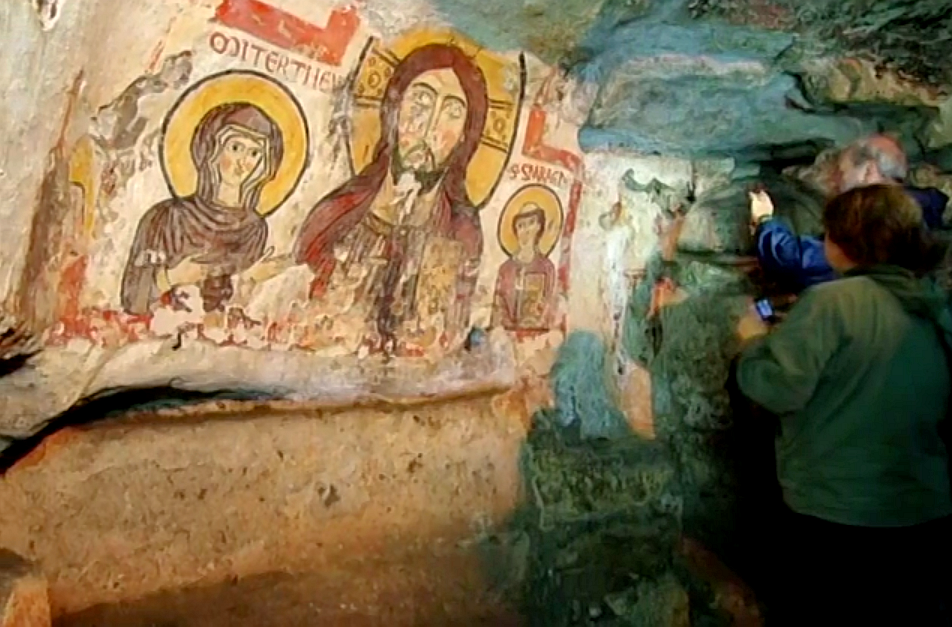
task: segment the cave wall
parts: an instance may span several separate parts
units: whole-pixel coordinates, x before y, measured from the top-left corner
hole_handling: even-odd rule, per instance
[[[619,333],[630,289],[657,245],[655,219],[708,186],[756,173],[758,159],[808,158],[821,148],[885,126],[899,132],[914,158],[931,153],[940,165],[948,143],[948,98],[939,85],[921,85],[860,58],[806,55],[809,37],[797,37],[770,22],[771,6],[759,6],[744,20],[669,0],[621,5],[610,1],[556,11],[544,3],[505,10],[496,3],[304,4],[251,1],[166,2],[146,9],[110,3],[22,2],[4,7],[4,25],[16,43],[3,67],[12,89],[3,122],[10,140],[1,158],[4,229],[18,234],[3,251],[0,287],[5,311],[37,333],[46,349],[24,369],[2,379],[3,438],[22,438],[81,399],[114,389],[165,385],[196,390],[233,389],[346,404],[367,397],[421,397],[511,385],[520,377],[547,373],[562,338],[572,329],[592,330],[612,343]],[[408,191],[386,176],[388,148],[376,159],[381,119],[397,124],[396,104],[381,106],[390,73],[414,50],[422,69],[431,43],[458,51],[472,84],[465,117],[439,122],[444,141],[468,152],[449,177],[424,192],[413,219],[436,218],[406,244],[405,259],[374,230],[385,198]],[[225,219],[208,204],[224,200],[216,141],[237,134],[235,149],[261,151],[237,166],[239,212],[215,228],[202,221]],[[519,222],[542,233],[519,254],[514,215],[535,206],[537,216]],[[182,261],[207,244],[215,250],[189,269]],[[507,21],[506,28],[486,29],[487,11]],[[191,144],[198,124],[212,110],[201,141]],[[221,129],[230,110],[246,122]]]
[[[8,225],[21,249],[10,247],[3,288],[7,308],[42,334],[46,351],[25,371],[6,379],[5,436],[21,436],[81,398],[106,389],[160,384],[175,379],[182,387],[255,389],[274,394],[294,393],[342,402],[367,394],[414,396],[512,381],[515,370],[511,344],[552,347],[566,330],[571,242],[583,183],[575,133],[548,111],[552,70],[517,51],[486,51],[419,5],[362,8],[242,2],[167,3],[146,9],[105,3],[60,6],[60,26],[44,25],[26,1],[14,5],[25,53],[35,58],[47,80],[10,103],[25,151],[5,155]],[[439,224],[407,254],[410,265],[399,278],[383,276],[389,260],[384,238],[341,242],[360,220],[347,221],[350,209],[364,211],[386,182],[385,196],[395,194],[384,162],[373,163],[382,119],[396,123],[396,110],[379,111],[389,75],[403,56],[432,44],[448,45],[472,83],[469,121],[453,109],[437,124],[468,152],[448,179],[425,191],[415,220]],[[260,153],[232,174],[257,188],[243,192],[245,217],[208,230],[201,220],[230,219],[194,208],[216,201],[216,183],[195,198],[198,169],[208,183],[222,177],[214,152],[230,107],[249,119],[231,133]],[[540,233],[526,302],[516,311],[513,262],[505,263],[519,249],[512,218],[531,203]],[[177,265],[185,249],[191,256],[204,246],[217,250],[215,262],[199,268],[230,277],[202,295],[197,276],[171,276],[181,289],[169,292],[164,272],[154,273],[148,263]],[[335,272],[316,273],[291,258],[299,230],[312,210],[320,213],[307,240],[315,267],[340,259]],[[457,358],[471,328],[492,325],[503,335],[483,356]],[[109,23],[144,24],[103,39],[86,33]],[[67,64],[43,56],[60,39],[73,42]],[[206,137],[192,146],[195,128],[211,108],[219,113]],[[385,346],[379,329],[393,328],[394,345]],[[48,397],[32,394],[36,384],[50,388]],[[418,57],[421,69],[439,59]],[[331,215],[345,218],[336,231]],[[84,58],[84,42],[97,50]]]
[[[78,402],[120,390],[164,386],[189,391],[231,391],[268,399],[260,404],[154,412],[54,435],[0,480],[0,543],[36,560],[50,576],[56,613],[277,569],[312,568],[359,546],[471,544],[494,534],[496,557],[515,558],[523,609],[541,625],[584,624],[610,610],[623,622],[668,608],[670,624],[684,624],[683,608],[746,620],[755,604],[737,581],[711,593],[672,559],[675,554],[717,564],[691,537],[737,565],[768,524],[749,497],[767,489],[747,479],[769,473],[769,438],[736,436],[739,419],[726,389],[736,318],[752,291],[744,188],[764,158],[811,158],[818,149],[884,126],[898,130],[916,158],[947,150],[949,101],[939,88],[917,86],[860,59],[825,58],[783,67],[792,35],[746,24],[695,22],[671,2],[566,3],[561,12],[543,3],[378,1],[350,4],[296,0],[179,0],[150,5],[13,0],[0,9],[0,32],[9,36],[0,71],[10,90],[0,122],[8,141],[0,155],[0,217],[9,236],[0,250],[0,292],[5,311],[35,331],[43,351],[0,380],[0,450],[32,435]],[[439,114],[437,144],[469,146],[473,155],[430,189],[410,189],[389,175],[380,127]],[[379,238],[381,223],[365,215],[395,216],[379,199],[417,193],[422,229],[401,248]],[[454,63],[461,75],[438,75],[403,112],[382,96],[401,66]],[[153,275],[148,264],[171,265],[180,248],[205,244],[215,253],[196,264],[221,276],[203,291],[195,271]],[[244,217],[228,231],[209,223],[237,220],[212,210],[232,182]],[[915,179],[948,188],[950,179],[937,168],[919,168]],[[310,264],[292,254],[304,231]],[[632,548],[607,560],[600,545]],[[323,537],[341,538],[341,547],[320,547]]]
[[[8,473],[0,485],[0,544],[38,562],[49,579],[54,615],[61,616],[102,604],[146,598],[161,591],[216,584],[262,574],[326,571],[328,586],[350,582],[336,599],[319,591],[312,600],[311,619],[335,620],[336,614],[315,617],[313,606],[345,616],[350,603],[362,604],[356,614],[406,617],[431,605],[412,598],[421,577],[443,601],[475,604],[481,573],[480,555],[468,543],[491,527],[504,525],[519,499],[518,455],[527,424],[495,409],[491,397],[484,396],[437,405],[385,411],[373,408],[325,411],[299,403],[279,405],[228,402],[209,407],[142,412],[108,426],[60,431]],[[182,624],[217,624],[195,616],[181,616]],[[374,596],[370,585],[397,586]],[[421,569],[420,575],[406,576],[406,569]]]
[[[455,29],[447,15],[428,5],[307,6],[235,0],[212,3],[168,3],[144,9],[117,5],[57,5],[58,22],[43,23],[27,2],[15,4],[25,52],[42,64],[42,89],[12,100],[14,106],[31,97],[43,106],[22,110],[23,152],[5,154],[8,224],[22,250],[5,265],[5,307],[40,335],[44,349],[28,366],[3,378],[3,436],[25,437],[79,400],[117,389],[168,385],[191,390],[232,389],[345,404],[368,398],[414,398],[509,386],[521,377],[545,374],[566,331],[585,328],[613,338],[631,283],[656,241],[655,217],[688,191],[730,171],[731,160],[697,161],[580,152],[577,137],[591,103],[591,90],[524,50],[490,50]],[[467,116],[438,121],[445,142],[467,152],[448,177],[423,191],[415,219],[433,223],[406,243],[406,261],[399,272],[396,252],[372,229],[392,218],[383,200],[404,192],[385,171],[390,152],[380,140],[380,121],[399,122],[395,104],[380,104],[391,72],[412,52],[421,71],[437,60],[430,45],[457,51],[469,83],[466,104]],[[76,33],[66,64],[44,61],[67,31]],[[141,30],[110,35],[103,46],[95,32],[108,23],[144,24]],[[227,139],[246,155],[244,162],[223,161],[215,143]],[[640,185],[663,182],[664,193],[625,192],[625,174]],[[520,222],[535,230],[520,253],[514,217],[530,210]],[[231,214],[213,209],[216,202],[242,205]],[[224,199],[231,175],[237,200]]]
[[[43,351],[0,380],[0,433],[3,447],[38,434],[44,443],[6,472],[0,485],[3,517],[0,543],[37,562],[50,579],[54,614],[60,617],[187,586],[212,585],[274,571],[314,570],[343,555],[362,561],[368,546],[392,548],[392,567],[413,547],[429,553],[446,544],[477,545],[498,531],[496,556],[519,571],[546,569],[545,535],[553,523],[568,540],[561,516],[577,524],[614,508],[611,500],[585,513],[562,501],[564,489],[585,500],[586,454],[553,450],[541,466],[522,467],[533,414],[542,408],[563,407],[568,424],[584,420],[586,436],[620,435],[635,457],[655,434],[651,377],[646,365],[617,350],[631,292],[652,261],[668,214],[689,196],[729,180],[732,159],[689,160],[580,150],[577,137],[591,103],[591,90],[526,50],[482,48],[431,5],[364,2],[360,7],[227,0],[139,6],[104,2],[59,5],[59,22],[44,25],[28,2],[15,4],[24,53],[42,67],[43,89],[22,97],[21,151],[4,153],[4,190],[20,202],[4,204],[6,223],[22,248],[3,285],[5,308],[37,332]],[[287,260],[310,211],[334,212],[325,200],[369,166],[379,133],[380,95],[399,60],[434,43],[460,50],[488,88],[481,106],[487,122],[462,134],[477,152],[452,191],[453,220],[431,239],[446,246],[434,252],[411,251],[421,266],[419,319],[405,319],[395,347],[368,342],[381,325],[379,302],[353,284],[386,267],[372,258],[327,278],[326,292],[312,295],[315,271]],[[140,280],[123,298],[123,276],[130,264],[153,261],[179,238],[196,237],[195,224],[172,220],[179,231],[152,230],[145,247],[132,251],[146,215],[195,207],[196,160],[212,171],[212,180],[270,175],[250,209],[267,230],[266,241],[233,276],[233,293],[213,312],[189,276],[174,299]],[[270,399],[259,404],[145,412],[76,429],[43,426],[79,401],[116,391],[159,386],[195,391],[229,390]],[[519,252],[513,217],[530,202],[545,219],[534,256],[518,257],[530,270],[521,282],[512,270]],[[242,174],[213,154],[225,136],[241,138],[236,149],[258,148]],[[192,144],[195,128],[207,113],[234,104],[232,126]],[[591,384],[611,429],[586,406],[573,414],[563,388]],[[666,499],[662,527],[636,528],[636,537],[663,535],[660,551],[674,551],[678,528]],[[464,550],[465,574],[445,586],[485,586],[486,564]],[[597,339],[563,355],[555,391],[546,379],[566,336]],[[526,599],[545,599],[531,590],[550,584],[525,577],[506,583]],[[670,482],[674,470],[654,448],[651,472]],[[527,481],[543,481],[546,494],[525,509]],[[247,243],[220,235],[205,242],[245,250]],[[677,489],[643,498],[652,509],[660,497],[679,502]],[[640,466],[630,472],[633,490],[647,481]],[[363,185],[335,205],[352,209]],[[607,482],[618,468],[612,461],[597,471]],[[43,56],[44,46],[64,56],[60,65]],[[490,569],[505,580],[514,574],[498,564]],[[531,515],[537,505],[548,511],[542,523]],[[265,115],[252,116],[242,103],[254,103]],[[108,24],[142,24],[138,29],[109,29]],[[429,209],[442,208],[439,187]],[[353,241],[335,251],[342,262]]]

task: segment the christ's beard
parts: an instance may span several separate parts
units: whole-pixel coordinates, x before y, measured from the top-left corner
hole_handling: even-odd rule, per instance
[[[400,180],[401,176],[408,173],[420,184],[421,193],[425,193],[431,191],[440,181],[445,171],[445,167],[436,167],[434,158],[428,147],[422,146],[409,151],[425,150],[424,169],[417,168],[405,164],[400,154],[399,150],[395,151],[391,164],[391,171],[393,182],[396,183]]]

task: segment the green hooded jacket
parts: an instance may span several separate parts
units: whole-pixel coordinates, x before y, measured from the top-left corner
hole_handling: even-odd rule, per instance
[[[901,268],[886,266],[848,272],[844,278],[808,289],[775,330],[751,343],[741,354],[737,369],[738,385],[746,396],[781,418],[776,445],[778,473],[786,504],[796,512],[843,524],[876,527],[910,526],[952,514],[948,451],[939,433],[945,426],[950,400],[950,374],[946,351],[952,356],[952,319],[945,294]]]

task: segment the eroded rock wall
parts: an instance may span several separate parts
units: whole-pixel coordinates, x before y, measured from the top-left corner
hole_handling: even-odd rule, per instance
[[[116,389],[170,385],[191,390],[233,389],[340,404],[375,398],[430,397],[512,385],[521,377],[545,375],[566,332],[575,327],[614,336],[631,280],[656,242],[654,220],[676,197],[730,171],[731,161],[710,163],[581,154],[577,140],[590,92],[523,50],[489,50],[448,23],[450,16],[429,5],[273,5],[251,0],[169,3],[148,8],[62,5],[59,26],[44,26],[31,8],[6,9],[24,24],[26,53],[41,62],[43,49],[71,37],[70,64],[43,63],[48,97],[35,91],[35,111],[13,98],[26,151],[6,156],[9,228],[21,250],[4,264],[6,309],[35,332],[45,349],[28,366],[2,378],[3,437],[23,438],[81,399]],[[668,195],[640,193],[626,201],[622,178],[627,172],[642,185],[663,181]],[[114,32],[101,47],[98,35],[108,21],[147,26]]]
[[[263,573],[322,572],[362,564],[368,581],[353,590],[350,597],[320,600],[325,608],[360,599],[367,604],[374,563],[391,570],[427,555],[448,579],[447,564],[469,560],[455,586],[479,573],[479,552],[470,543],[489,529],[504,524],[519,499],[518,453],[528,426],[515,415],[497,412],[486,395],[430,407],[321,411],[299,404],[235,403],[141,414],[108,426],[60,431],[6,474],[0,488],[0,544],[34,559],[48,576],[55,615],[64,615],[104,603],[139,599],[163,590],[216,584]],[[362,606],[355,614],[386,610],[387,598],[376,611]]]
[[[725,569],[696,540],[737,564],[756,531],[770,527],[757,509],[768,488],[747,479],[767,473],[769,437],[738,433],[739,417],[726,388],[737,315],[754,292],[744,185],[768,178],[783,208],[809,204],[796,228],[814,227],[818,201],[805,185],[758,169],[757,160],[808,161],[819,149],[886,125],[918,153],[947,150],[948,97],[854,59],[785,59],[796,37],[769,22],[770,6],[714,24],[673,2],[464,3],[436,1],[170,0],[159,4],[13,0],[0,8],[0,34],[7,34],[0,78],[9,88],[0,120],[6,141],[0,159],[4,246],[0,248],[0,292],[6,316],[0,342],[42,352],[0,376],[0,450],[37,434],[47,422],[83,400],[136,387],[238,392],[270,403],[156,413],[57,434],[3,476],[0,542],[39,562],[50,577],[58,614],[237,576],[326,566],[335,557],[368,547],[494,541],[495,575],[517,590],[525,615],[545,626],[599,621],[611,611],[619,624],[635,621],[757,620],[752,601],[697,582]],[[608,561],[600,546],[624,546],[625,557]],[[939,169],[919,169],[916,180],[946,180]]]

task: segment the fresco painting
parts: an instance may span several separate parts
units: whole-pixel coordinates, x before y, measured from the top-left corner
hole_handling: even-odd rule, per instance
[[[351,153],[355,176],[319,201],[306,218],[295,245],[295,258],[314,272],[310,298],[321,301],[332,283],[352,286],[370,324],[365,344],[371,352],[395,353],[428,348],[435,341],[447,347],[468,330],[470,307],[479,272],[484,245],[480,213],[505,168],[517,124],[524,71],[511,83],[512,68],[452,34],[417,33],[386,50],[371,44],[355,77]]]
[[[548,188],[536,185],[528,185],[520,190],[509,200],[500,217],[498,231],[499,245],[509,258],[499,267],[494,291],[493,326],[500,326],[509,331],[526,331],[545,332],[555,323],[557,278],[555,266],[549,257],[560,237],[563,225],[563,210],[558,196]]]
[[[223,25],[252,35],[270,44],[322,63],[335,66],[340,65],[349,45],[360,26],[360,18],[354,7],[339,7],[331,12],[324,27],[310,23],[279,8],[258,0],[223,0],[215,10],[215,21]],[[275,66],[279,65],[281,61],[275,61]]]
[[[71,88],[67,93],[65,114],[59,126],[56,143],[48,153],[37,201],[37,210],[33,215],[28,238],[28,246],[23,265],[22,281],[17,294],[8,301],[7,306],[14,304],[22,316],[38,328],[44,328],[54,321],[62,303],[62,297],[56,292],[59,282],[58,271],[71,262],[76,253],[76,242],[82,207],[70,183],[69,160],[72,152],[68,142],[71,118],[76,109],[84,78],[83,72],[75,74]]]
[[[94,146],[88,136],[83,136],[74,146],[69,158],[68,172],[70,208],[65,238],[67,253],[57,288],[58,302],[56,319],[78,316],[80,298],[86,267],[88,263],[87,242],[93,226],[97,182],[94,176],[96,157]]]
[[[261,71],[278,79],[288,86],[300,86],[330,94],[336,93],[347,80],[340,71],[361,24],[361,19],[354,6],[337,7],[330,11],[323,25],[309,22],[280,8],[258,0],[223,0],[216,8],[212,22],[220,27],[210,31],[207,44],[210,50],[216,54],[239,61],[246,68]]]
[[[93,274],[74,282],[63,267],[60,278],[75,290],[48,341],[62,344],[79,338],[105,346],[175,336],[258,349],[328,351],[332,354],[434,357],[461,349],[473,325],[501,327],[517,339],[564,329],[565,272],[568,261],[567,227],[577,206],[578,157],[566,164],[566,149],[544,146],[545,115],[526,118],[537,106],[526,107],[527,65],[522,54],[499,55],[450,30],[415,30],[389,41],[356,39],[357,14],[334,12],[319,36],[343,45],[330,50],[298,49],[307,23],[282,31],[289,15],[261,2],[228,0],[219,6],[214,23],[258,36],[264,26],[241,11],[264,12],[273,23],[263,40],[307,61],[349,66],[346,83],[329,93],[259,68],[259,60],[221,53],[213,47],[195,57],[195,66],[213,67],[170,93],[164,119],[150,123],[155,140],[141,144],[141,167],[129,172],[127,194],[78,198],[86,235],[100,240]],[[86,155],[77,191],[92,190],[108,173],[95,171],[110,162],[108,151],[96,159]],[[349,173],[316,158],[343,139]],[[142,207],[135,191],[160,175],[168,196],[151,191],[152,203]],[[518,180],[508,173],[546,172],[544,180]],[[275,212],[288,226],[277,231],[269,225]],[[344,48],[353,39],[356,48],[349,57]]]
[[[187,286],[197,286],[204,312],[221,311],[234,293],[234,278],[265,258],[269,230],[264,216],[278,208],[292,192],[304,170],[308,132],[303,113],[290,93],[266,76],[248,72],[228,72],[204,79],[184,94],[165,121],[160,161],[172,197],[152,206],[141,219],[126,263],[121,288],[122,309],[129,314],[146,314],[161,298],[175,302],[176,306],[189,308]]]
[[[572,254],[571,248],[586,178],[584,162],[576,145],[573,151],[555,137],[568,134],[577,137],[577,129],[560,118],[557,113],[567,92],[567,84],[561,70],[552,68],[536,93],[527,114],[521,152],[523,157],[529,160],[530,177],[539,178],[539,165],[544,164],[548,166],[544,178],[550,189],[568,186],[568,197],[563,199],[563,205],[567,207],[557,249],[550,257],[557,257],[558,294],[563,302],[568,293]],[[557,312],[557,328],[564,332],[568,325],[563,312]],[[526,167],[522,168],[524,179]]]

